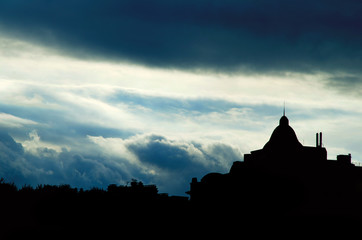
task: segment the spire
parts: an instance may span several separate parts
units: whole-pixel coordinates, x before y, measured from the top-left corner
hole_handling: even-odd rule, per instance
[[[289,125],[289,121],[287,117],[285,115],[285,100],[284,102],[283,111],[283,115],[280,120],[279,123],[281,125],[287,126]]]
[[[285,101],[284,101],[283,114],[284,117],[285,115]]]

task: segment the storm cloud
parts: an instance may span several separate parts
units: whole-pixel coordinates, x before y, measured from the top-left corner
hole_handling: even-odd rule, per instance
[[[269,1],[207,1],[117,0],[90,1],[2,0],[0,4],[0,176],[17,184],[70,184],[75,187],[106,187],[109,183],[125,184],[133,178],[157,185],[162,193],[184,194],[192,177],[201,177],[209,172],[228,172],[233,161],[241,160],[243,154],[263,146],[280,118],[285,100],[288,117],[303,144],[314,145],[315,132],[322,132],[330,155],[352,152],[353,156],[361,155],[360,138],[356,129],[361,129],[361,101],[362,5],[360,1],[287,1],[283,0]]]
[[[271,72],[293,71],[302,72],[325,71],[360,72],[362,47],[360,43],[362,39],[362,3],[356,0],[338,1],[315,0],[291,1],[282,0],[272,1],[183,1],[165,1],[161,0],[145,1],[119,1],[109,0],[97,1],[73,0],[55,1],[36,0],[31,2],[23,0],[5,0],[0,2],[0,27],[8,34],[35,42],[57,49],[64,54],[80,57],[127,61],[153,66],[186,69],[201,69],[228,72],[232,71]]]
[[[137,179],[147,184],[157,184],[160,191],[175,194],[184,194],[192,177],[201,176],[210,171],[227,171],[232,161],[241,160],[241,154],[236,148],[220,143],[202,144],[170,140],[160,135],[138,135],[127,139],[115,138],[107,138],[96,136],[88,136],[88,140],[82,139],[86,146],[69,150],[64,148],[59,151],[39,145],[40,138],[35,131],[29,134],[30,139],[22,144],[16,142],[7,132],[0,132],[0,173],[8,182],[13,182],[20,187],[25,184],[35,185],[40,184],[69,184],[75,187],[89,188],[96,187],[105,188],[110,184],[119,184],[124,185],[132,179]]]

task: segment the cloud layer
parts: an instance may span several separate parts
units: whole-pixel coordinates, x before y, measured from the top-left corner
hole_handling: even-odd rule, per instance
[[[106,187],[109,183],[125,184],[132,178],[157,185],[162,193],[184,194],[192,177],[201,177],[209,171],[227,172],[233,161],[242,159],[242,154],[263,146],[276,126],[282,112],[283,101],[287,101],[287,115],[301,142],[306,145],[314,145],[315,132],[323,131],[329,158],[333,159],[336,154],[352,153],[353,160],[361,160],[362,153],[358,129],[362,128],[360,73],[361,59],[360,2],[356,1],[272,1],[112,1],[85,1],[5,0],[0,2],[0,175],[19,185],[44,183],[55,184],[65,183],[77,187]]]
[[[354,0],[342,1],[308,0],[290,2],[285,0],[271,1],[172,1],[155,0],[151,1],[116,1],[112,0],[96,1],[76,1],[66,0],[58,2],[51,2],[43,0],[32,1],[18,0],[5,0],[0,2],[0,26],[9,34],[56,48],[64,53],[79,57],[100,58],[129,61],[154,66],[193,69],[197,68],[227,71],[277,72],[286,71],[310,72],[317,71],[325,71],[360,72],[362,47],[361,18],[362,2]]]
[[[105,187],[110,183],[125,184],[131,179],[135,178],[146,183],[157,184],[161,192],[167,192],[171,194],[184,194],[192,177],[200,177],[209,172],[228,172],[233,161],[242,160],[242,155],[263,146],[276,126],[282,113],[282,106],[267,104],[207,98],[170,97],[159,95],[151,95],[115,87],[110,92],[107,85],[89,85],[85,84],[81,86],[50,84],[45,88],[36,82],[32,83],[14,80],[8,86],[6,80],[1,90],[0,139],[0,176],[19,185],[47,183],[52,184],[70,184],[75,187],[89,188],[94,186]],[[330,105],[311,105],[307,102],[295,102],[292,107],[287,108],[287,115],[301,142],[306,145],[314,145],[315,132],[324,131],[324,143],[328,150],[329,158],[333,159],[338,154],[351,152],[355,161],[362,153],[358,144],[361,140],[356,129],[360,129],[362,113],[358,107],[360,102],[350,96],[342,98],[339,94],[330,96],[335,102],[322,102]],[[310,87],[302,91],[309,92],[314,89]],[[268,96],[257,101],[266,101]]]
[[[199,143],[192,143],[170,140],[158,135],[138,135],[128,139],[96,137],[90,136],[83,140],[84,147],[68,150],[64,148],[59,151],[43,146],[37,133],[33,131],[29,136],[29,140],[22,144],[15,142],[11,136],[2,132],[0,136],[0,142],[1,164],[0,175],[8,181],[12,181],[19,186],[26,184],[70,184],[75,187],[89,188],[94,187],[106,188],[110,184],[125,184],[134,178],[142,181],[147,184],[157,184],[160,191],[172,194],[184,194],[192,177],[201,176],[211,171],[227,172],[232,161],[242,160],[240,152],[236,149],[222,143],[212,143],[207,145]]]

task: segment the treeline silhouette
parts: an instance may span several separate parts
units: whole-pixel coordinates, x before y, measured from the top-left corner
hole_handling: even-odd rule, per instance
[[[305,201],[305,191],[290,192],[295,188],[292,182],[283,180],[283,185],[277,178],[257,176],[263,179],[252,184],[247,188],[237,181],[225,189],[222,187],[213,189],[214,194],[206,196],[205,201],[190,201],[187,197],[173,196],[158,193],[156,185],[145,185],[141,182],[134,180],[128,185],[120,185],[110,184],[107,189],[93,188],[87,190],[74,188],[69,185],[54,185],[42,184],[35,187],[25,185],[18,189],[14,183],[8,183],[1,177],[0,182],[0,239],[21,239],[33,237],[37,239],[83,239],[88,238],[115,239],[125,237],[178,237],[185,238],[196,237],[235,236],[239,234],[259,236],[284,236],[290,234],[305,234],[323,232],[324,236],[334,234],[335,230],[357,229],[362,222],[355,216],[362,216],[361,208],[352,206],[353,214],[336,214],[329,212],[322,214],[300,214],[289,210],[303,210],[301,203]],[[264,191],[268,186],[276,184],[280,186],[280,193]],[[246,173],[246,179],[254,173]]]
[[[135,179],[127,186],[111,184],[107,189],[94,188],[87,190],[73,188],[69,185],[50,185],[44,184],[34,187],[26,185],[18,189],[14,183],[6,183],[2,177],[0,183],[0,238],[12,236],[47,236],[56,232],[66,238],[70,233],[88,237],[94,234],[112,234],[121,232],[125,234],[131,232],[136,233],[136,229],[141,232],[147,229],[162,229],[167,226],[171,227],[187,215],[189,202],[188,198],[179,196],[170,196],[158,193],[156,185],[145,185]]]

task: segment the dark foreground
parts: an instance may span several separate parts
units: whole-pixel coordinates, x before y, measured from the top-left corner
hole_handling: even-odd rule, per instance
[[[249,206],[240,206],[232,198],[226,201],[214,202],[194,203],[183,197],[172,197],[157,192],[156,186],[134,182],[129,186],[122,186],[110,185],[107,190],[95,189],[84,191],[65,185],[58,186],[42,185],[36,188],[26,187],[18,189],[12,184],[5,183],[0,181],[0,207],[1,211],[0,220],[0,239],[84,239],[88,238],[115,239],[133,238],[138,239],[142,237],[155,238],[185,238],[226,237],[245,236],[265,237],[276,236],[292,238],[302,236],[308,237],[313,236],[345,236],[361,228],[362,213],[358,206],[350,206],[347,211],[334,210],[329,212],[302,212],[297,209],[289,206],[280,211],[280,206],[274,210],[272,205],[266,205],[260,208],[250,202]]]

